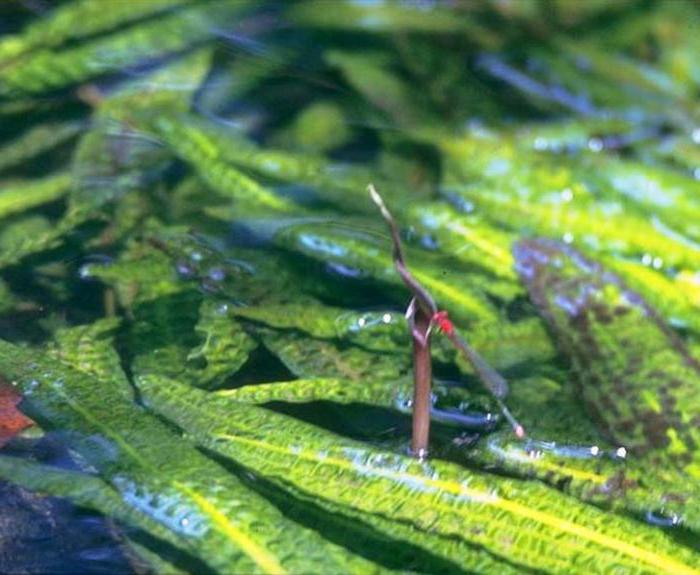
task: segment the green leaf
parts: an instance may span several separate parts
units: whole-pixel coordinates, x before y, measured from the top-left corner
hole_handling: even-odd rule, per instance
[[[227,5],[200,5],[183,9],[154,20],[135,25],[125,30],[56,52],[45,49],[35,51],[27,57],[11,63],[0,70],[0,88],[4,94],[16,96],[20,94],[37,94],[62,88],[106,74],[117,72],[144,60],[170,55],[212,38],[212,25],[228,18],[239,10],[245,7],[245,3],[239,2]]]
[[[68,122],[44,123],[28,129],[12,141],[0,148],[0,172],[17,166],[39,155],[47,152],[72,139],[83,129],[81,122]]]
[[[68,41],[94,35],[185,3],[188,0],[134,0],[128,7],[119,0],[103,0],[99,6],[88,0],[82,0],[59,7],[52,11],[49,17],[35,20],[20,34],[5,37],[0,40],[0,61],[4,63],[39,48],[54,48]]]
[[[49,429],[71,430],[70,445],[119,493],[125,505],[139,511],[169,530],[183,548],[194,554],[214,568],[225,572],[238,571],[274,573],[305,570],[310,562],[320,570],[360,572],[368,568],[368,564],[324,540],[320,536],[285,519],[279,510],[248,489],[222,467],[208,459],[157,419],[124,398],[121,392],[36,351],[0,341],[0,373],[15,383],[25,396],[24,408]]]
[[[599,422],[603,433],[635,455],[645,456],[654,467],[674,466],[696,481],[700,478],[700,436],[693,418],[700,408],[696,387],[700,381],[700,367],[690,355],[682,341],[673,334],[640,296],[627,288],[620,279],[568,246],[545,240],[528,240],[517,245],[516,256],[519,268],[533,300],[556,334],[558,342],[569,355],[580,379],[580,394],[588,409]]]
[[[72,184],[72,180],[68,174],[62,173],[57,175],[53,175],[43,179],[5,185],[0,190],[0,218],[25,211],[30,209],[56,200],[66,195]]]
[[[235,374],[247,360],[251,352],[258,347],[258,343],[248,335],[240,324],[227,316],[228,307],[223,304],[204,300],[200,307],[199,320],[194,329],[204,341],[200,346],[191,350],[187,357],[187,362],[192,363],[202,359],[205,363],[205,367],[201,369],[192,368],[187,372],[195,385],[207,388],[213,388],[221,386],[225,380]]]
[[[119,319],[113,317],[99,320],[92,324],[61,328],[54,332],[54,339],[49,349],[49,353],[57,359],[111,386],[120,392],[126,399],[133,399],[133,390],[121,366],[121,360],[114,348],[116,332],[121,323]]]
[[[150,376],[137,377],[137,384],[148,404],[181,427],[203,445],[247,466],[273,481],[288,484],[313,494],[314,498],[353,506],[362,511],[408,523],[421,532],[436,533],[481,547],[496,557],[504,557],[521,568],[529,567],[554,571],[579,568],[592,568],[596,570],[625,569],[631,572],[696,573],[697,554],[675,543],[672,538],[660,531],[583,505],[550,489],[470,471],[436,460],[427,463],[346,440],[285,416],[187,387],[174,381]],[[469,567],[470,557],[464,557],[465,565]]]

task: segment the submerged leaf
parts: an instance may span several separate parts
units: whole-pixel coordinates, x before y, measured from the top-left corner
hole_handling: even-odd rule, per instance
[[[25,397],[24,407],[48,428],[71,430],[70,444],[121,496],[125,505],[144,514],[172,532],[182,546],[214,568],[224,572],[237,571],[275,573],[304,570],[311,563],[320,570],[359,572],[368,569],[366,563],[324,540],[320,536],[285,519],[276,508],[248,489],[222,467],[208,459],[157,419],[129,401],[117,390],[35,351],[0,341],[0,373],[14,382]]]
[[[35,207],[57,200],[67,194],[73,181],[68,174],[61,173],[39,180],[11,184],[0,187],[0,218],[28,210]]]
[[[548,240],[527,240],[519,243],[515,252],[519,270],[534,302],[547,320],[564,350],[568,353],[581,380],[580,395],[606,435],[634,454],[647,456],[651,462],[671,464],[695,479],[700,479],[699,443],[697,415],[700,410],[698,388],[700,384],[700,368],[682,343],[665,325],[640,296],[626,287],[618,277],[569,247]]]
[[[502,557],[524,569],[529,567],[557,572],[583,567],[603,572],[615,568],[638,572],[696,573],[696,554],[678,545],[660,531],[582,505],[551,490],[523,482],[515,482],[473,472],[439,461],[423,463],[410,458],[369,448],[363,444],[346,440],[280,414],[237,403],[232,399],[188,388],[171,380],[145,376],[137,378],[137,384],[148,404],[184,429],[203,445],[248,466],[275,482],[289,483],[319,499],[353,506],[367,513],[378,514],[411,524],[415,530],[439,534],[479,546],[496,558]],[[465,556],[465,566],[480,564],[478,556]],[[433,552],[444,553],[438,546]]]

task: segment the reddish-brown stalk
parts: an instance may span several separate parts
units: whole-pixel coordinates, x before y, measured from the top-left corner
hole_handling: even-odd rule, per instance
[[[515,419],[502,401],[508,392],[508,385],[504,378],[489,365],[459,334],[445,311],[440,311],[430,293],[415,279],[406,266],[398,228],[394,219],[377,190],[370,183],[368,190],[373,201],[379,209],[390,230],[393,246],[393,258],[395,266],[404,283],[412,293],[413,297],[407,309],[406,316],[409,323],[413,343],[414,365],[413,426],[411,447],[413,454],[423,459],[428,453],[431,400],[432,368],[430,348],[430,336],[434,325],[445,334],[458,351],[469,361],[483,385],[489,390],[498,403],[503,415],[511,425],[517,437],[521,438],[525,437],[525,430]]]

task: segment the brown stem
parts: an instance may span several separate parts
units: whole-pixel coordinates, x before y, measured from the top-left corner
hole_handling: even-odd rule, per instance
[[[413,455],[419,458],[425,458],[428,452],[430,421],[432,370],[429,336],[431,319],[418,304],[413,317],[412,330],[414,361],[414,382],[412,436],[411,449]]]
[[[525,437],[525,430],[512,415],[503,401],[508,392],[508,385],[503,377],[483,360],[484,359],[461,338],[452,324],[447,318],[446,312],[439,312],[437,305],[428,291],[415,279],[406,266],[398,227],[382,198],[373,185],[369,183],[368,190],[373,201],[380,211],[390,230],[393,246],[393,258],[395,266],[405,285],[412,293],[413,297],[407,311],[406,316],[410,325],[414,348],[414,388],[412,452],[419,457],[427,456],[430,419],[431,397],[431,361],[429,340],[432,326],[434,322],[447,336],[455,347],[462,353],[472,366],[485,387],[493,394],[504,416],[511,425],[517,437],[521,438]]]

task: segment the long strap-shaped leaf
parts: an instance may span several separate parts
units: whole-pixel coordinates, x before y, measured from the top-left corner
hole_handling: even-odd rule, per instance
[[[37,19],[19,34],[5,37],[0,42],[0,64],[4,64],[12,59],[26,54],[39,47],[48,48],[56,47],[70,40],[74,40],[93,35],[183,4],[189,0],[133,0],[128,3],[117,0],[103,0],[97,4],[90,0],[81,0],[63,5],[44,18]]]
[[[26,409],[45,426],[72,431],[70,443],[121,495],[127,505],[140,511],[173,532],[185,548],[222,572],[252,572],[275,573],[308,571],[310,565],[319,572],[366,572],[370,564],[329,543],[314,532],[304,529],[288,520],[267,501],[242,485],[236,478],[201,454],[185,440],[177,436],[156,419],[126,400],[119,391],[37,352],[0,340],[0,373],[14,382],[26,396]]]
[[[245,1],[225,4],[198,5],[182,9],[153,21],[149,21],[135,25],[125,30],[81,44],[75,47],[54,53],[48,50],[39,50],[0,69],[0,91],[6,95],[27,94],[36,94],[73,85],[101,75],[117,72],[142,61],[175,53],[212,38],[215,26],[219,25],[236,12],[246,7]]]
[[[71,182],[70,176],[64,172],[39,180],[33,180],[10,185],[0,185],[0,218],[15,214],[58,199],[67,193],[70,188]]]
[[[492,476],[464,471],[456,466],[437,461],[427,464],[345,440],[284,416],[209,394],[153,376],[136,378],[147,403],[184,429],[209,448],[238,461],[267,477],[290,483],[315,495],[400,521],[408,521],[418,529],[432,530],[483,546],[494,554],[506,556],[516,563],[550,572],[570,572],[574,567],[604,573],[618,568],[631,573],[700,573],[695,567],[700,559],[696,553],[676,544],[663,532],[583,505],[552,490],[528,483],[508,481]]]

